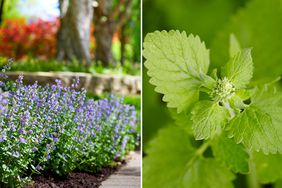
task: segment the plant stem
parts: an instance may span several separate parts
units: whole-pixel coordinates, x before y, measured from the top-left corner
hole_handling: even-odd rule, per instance
[[[203,156],[202,155],[210,145],[210,142],[208,141],[206,142],[205,142],[196,150],[194,155],[191,159],[187,164],[187,166],[186,164],[187,168],[199,157]]]
[[[232,110],[232,108],[229,103],[229,102],[222,101],[222,102],[224,106],[228,111],[232,120],[233,116],[234,118],[236,114],[235,112],[233,108]]]
[[[210,143],[209,141],[208,141],[204,143],[200,146],[199,150],[198,148],[195,154],[196,156],[200,156],[205,152],[208,147],[209,147]]]
[[[257,180],[255,165],[251,159],[249,164],[250,168],[250,172],[247,176],[247,183],[249,188],[261,188],[261,186]]]

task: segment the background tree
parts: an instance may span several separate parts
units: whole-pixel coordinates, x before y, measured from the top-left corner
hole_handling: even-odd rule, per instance
[[[4,0],[0,0],[0,24],[1,24],[3,20],[3,16],[4,4]]]
[[[128,59],[135,63],[136,62],[140,62],[140,46],[141,40],[140,36],[141,32],[140,23],[140,0],[133,0],[132,10],[131,8],[130,16],[126,22],[121,26],[120,31],[120,37],[119,35],[120,41],[120,61],[121,65],[124,65],[125,60]],[[130,44],[132,48],[133,53],[131,53],[127,52],[126,47],[127,44]]]
[[[114,61],[112,53],[112,39],[115,32],[127,21],[130,16],[132,5],[132,0],[121,0],[117,1],[109,0],[97,0],[98,5],[95,9],[94,14],[94,23],[95,31],[94,33],[96,41],[96,49],[95,56],[96,60],[101,61],[104,66],[109,66],[110,64],[114,64]]]
[[[57,40],[57,57],[59,60],[66,59],[70,60],[74,58],[81,61],[89,63],[90,61],[89,41],[90,39],[90,28],[93,12],[92,0],[82,0],[78,1],[74,0],[59,0],[60,12],[60,28],[58,32]]]
[[[18,18],[22,16],[23,17],[19,12],[18,8],[19,0],[10,0],[6,1],[4,0],[0,0],[0,23],[1,25],[4,19],[14,18]]]

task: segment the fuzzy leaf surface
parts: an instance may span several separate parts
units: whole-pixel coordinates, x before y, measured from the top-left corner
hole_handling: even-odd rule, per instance
[[[248,164],[249,156],[245,148],[242,144],[236,144],[234,140],[227,137],[226,134],[222,134],[214,140],[212,144],[212,150],[215,157],[220,161],[237,173],[248,173],[249,171],[249,166]]]
[[[232,57],[236,55],[237,53],[241,51],[240,43],[239,42],[235,36],[236,35],[232,34],[230,36],[230,40],[229,53],[229,57]]]
[[[226,63],[222,70],[222,75],[223,77],[227,77],[234,85],[236,89],[240,89],[246,87],[246,86],[250,81],[252,77],[253,73],[253,63],[250,49],[244,49],[238,52],[230,58],[229,62]]]
[[[208,71],[209,65],[209,51],[203,42],[201,42],[199,37],[191,35],[187,36],[185,32],[173,31],[168,32],[164,31],[161,32],[157,31],[156,32],[147,34],[144,41],[144,47],[143,54],[146,59],[144,65],[148,70],[148,74],[151,78],[150,83],[156,86],[155,90],[160,93],[164,94],[163,100],[168,103],[168,107],[177,108],[177,112],[181,112],[189,107],[198,100],[199,94],[199,89]]]
[[[271,116],[272,122],[277,131],[278,136],[282,139],[282,97],[281,92],[278,92],[276,88],[272,86],[264,85],[263,88],[257,88],[253,94],[252,99],[252,105],[253,105],[261,109],[265,112]]]
[[[194,108],[193,107],[192,114],[193,126],[192,126],[194,134],[196,140],[208,139],[214,137],[215,135],[220,133],[226,122],[227,121],[228,113],[226,109],[211,101],[201,101],[197,103],[196,104]]]
[[[249,149],[255,151],[261,151],[266,154],[270,153],[274,153],[281,152],[281,141],[279,137],[278,138],[278,133],[276,128],[272,122],[271,116],[259,108],[253,105],[247,107],[244,111],[231,120],[228,130],[229,132],[229,137],[234,137],[235,143],[242,143]]]

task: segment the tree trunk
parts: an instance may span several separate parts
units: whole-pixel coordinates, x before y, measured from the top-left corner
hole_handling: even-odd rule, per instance
[[[90,42],[90,27],[93,14],[92,0],[79,0],[81,1],[73,0],[60,0],[60,13],[61,11],[60,20],[60,28],[58,32],[57,39],[57,58],[60,60],[66,59],[69,60],[75,59],[79,60],[83,62],[89,63],[91,59],[90,56],[90,52],[89,48]]]
[[[124,24],[121,28],[120,35],[120,44],[121,42],[120,51],[121,55],[120,60],[121,65],[123,65],[125,60],[125,52],[126,40],[126,36],[125,31],[126,27]]]
[[[102,62],[103,66],[107,66],[112,65],[114,64],[114,60],[112,52],[112,40],[114,32],[112,28],[111,23],[106,22],[104,23],[96,24],[95,27],[95,32],[94,32],[96,43],[95,59]]]
[[[3,20],[3,16],[4,4],[4,0],[0,0],[0,24],[2,24]]]
[[[115,6],[113,6],[113,0],[97,0],[98,4],[94,12],[94,24],[95,30],[94,34],[96,41],[96,46],[95,59],[102,62],[104,66],[108,66],[114,64],[114,60],[112,52],[112,41],[114,33],[127,21],[130,15],[132,4],[132,0],[119,0]]]
[[[98,4],[94,12],[94,34],[96,42],[95,59],[97,61],[102,61],[100,62],[104,65],[102,66],[108,66],[114,63],[114,61],[112,51],[112,40],[115,28],[115,24],[111,18],[110,20],[110,16],[112,7],[112,0],[97,0]]]

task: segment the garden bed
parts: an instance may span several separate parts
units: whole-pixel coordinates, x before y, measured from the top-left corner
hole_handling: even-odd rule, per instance
[[[80,179],[94,179],[98,181],[102,181],[101,177],[111,173],[108,168],[118,161],[122,161],[127,153],[135,147],[138,135],[138,126],[139,122],[137,112],[134,106],[128,105],[123,102],[122,98],[112,95],[106,98],[95,100],[86,97],[86,90],[79,89],[80,85],[79,78],[69,84],[69,87],[63,85],[61,80],[56,80],[54,84],[47,84],[43,86],[37,84],[27,85],[24,84],[23,76],[19,76],[14,82],[7,84],[1,81],[1,88],[6,92],[0,93],[0,160],[3,162],[0,166],[0,187],[20,187],[31,183],[32,178],[37,174],[37,183],[47,183],[54,186],[55,184],[50,182],[50,178],[42,178],[47,174],[56,177],[69,177],[66,179],[68,184],[77,182],[88,183],[88,181],[83,181]],[[71,173],[74,172],[98,172],[101,171],[101,176],[96,174],[94,177],[81,173]],[[2,75],[2,79],[6,80],[6,75]],[[89,187],[86,184],[82,187]]]
[[[136,151],[140,151],[140,147],[136,148],[135,147],[135,152],[129,152],[129,153],[123,160],[115,161],[113,166],[107,167],[106,167],[102,169],[96,173],[78,172],[74,172],[70,173],[67,177],[63,178],[57,178],[53,177],[48,174],[42,175],[37,175],[32,177],[33,182],[28,185],[25,186],[25,188],[74,188],[72,187],[79,188],[84,188],[86,187],[97,188],[101,186],[103,181],[105,181],[111,175],[115,173],[117,173],[123,168],[127,169],[126,168],[129,164],[131,168],[132,168],[130,164],[131,163],[135,160],[134,157]],[[135,171],[134,173],[132,170],[131,175],[134,175]],[[131,174],[126,174],[129,175]]]
[[[103,181],[117,170],[118,170],[120,166],[116,166],[118,167],[110,167],[104,168],[100,171],[99,172],[94,174],[79,172],[75,172],[71,173],[65,178],[61,179],[45,176],[37,176],[33,177],[33,181],[35,181],[31,184],[26,186],[26,188],[58,188],[56,187],[65,188],[73,188],[71,187],[79,188],[83,188],[88,187],[95,188],[100,186],[102,181]]]

